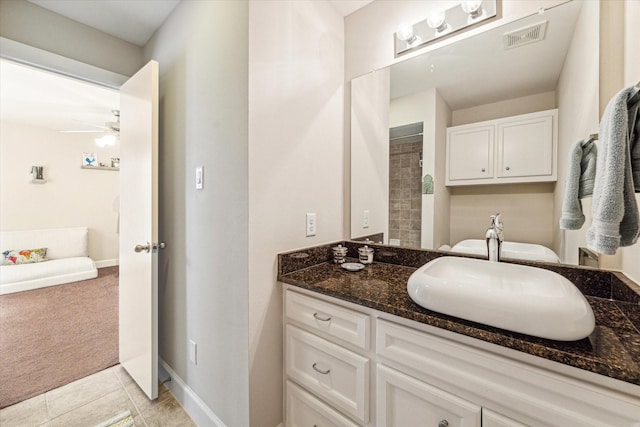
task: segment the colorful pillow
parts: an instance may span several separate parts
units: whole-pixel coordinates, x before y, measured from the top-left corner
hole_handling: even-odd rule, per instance
[[[2,265],[15,265],[33,263],[47,261],[46,255],[47,251],[47,248],[38,248],[36,249],[12,250],[7,250],[2,253]]]

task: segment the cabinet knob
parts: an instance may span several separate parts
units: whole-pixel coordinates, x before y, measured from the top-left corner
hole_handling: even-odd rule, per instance
[[[484,172],[485,172],[485,168],[482,168],[481,171]]]
[[[438,424],[438,427],[448,427],[449,425],[448,421],[445,419],[441,420]]]
[[[508,171],[510,170],[510,167],[508,166],[507,165],[505,169]]]
[[[330,369],[324,370],[322,370],[317,367],[317,363],[313,363],[312,368],[317,372],[321,374],[325,375],[330,373]]]

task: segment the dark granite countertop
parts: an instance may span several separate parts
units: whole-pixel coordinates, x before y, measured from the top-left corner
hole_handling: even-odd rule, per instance
[[[412,301],[406,290],[407,280],[417,267],[438,256],[447,254],[434,251],[398,250],[382,246],[376,248],[381,256],[384,250],[394,263],[376,262],[357,272],[349,272],[330,261],[330,244],[293,253],[280,255],[278,280],[285,283],[415,321],[444,329],[512,349],[634,384],[640,384],[640,288],[621,274],[567,266],[541,265],[569,277],[583,293],[592,307],[596,318],[596,329],[590,337],[577,341],[565,342],[542,339],[500,329],[453,317],[425,309]],[[343,242],[350,250],[349,255],[354,256],[354,251],[362,243]]]

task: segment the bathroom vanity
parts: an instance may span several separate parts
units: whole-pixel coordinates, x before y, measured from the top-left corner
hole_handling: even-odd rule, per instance
[[[547,340],[507,331],[433,312],[413,303],[407,292],[407,280],[417,267],[447,253],[376,246],[376,262],[357,272],[346,271],[330,260],[332,244],[279,255],[279,279],[283,284],[284,311],[285,425],[386,426],[483,427],[546,426],[637,426],[640,421],[640,288],[621,274],[576,267],[539,264],[570,279],[586,297],[596,316],[596,330],[586,339],[566,342]],[[360,243],[342,242],[349,250],[348,257],[355,257]]]

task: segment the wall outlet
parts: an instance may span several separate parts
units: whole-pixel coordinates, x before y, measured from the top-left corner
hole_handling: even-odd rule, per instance
[[[189,359],[193,364],[197,365],[197,345],[195,341],[191,340],[189,340]]]
[[[316,213],[307,213],[306,216],[306,236],[308,237],[317,235],[316,234]]]
[[[362,222],[362,227],[364,228],[368,228],[369,226],[369,210],[365,210],[363,211]]]

